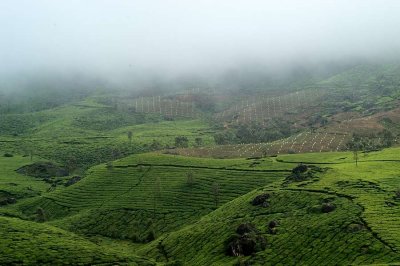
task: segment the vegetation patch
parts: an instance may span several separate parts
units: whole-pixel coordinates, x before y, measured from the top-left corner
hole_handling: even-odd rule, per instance
[[[11,194],[7,192],[3,191],[0,191],[0,206],[8,205],[9,204],[13,204],[17,202],[16,198]]]
[[[278,223],[276,220],[271,220],[268,224],[268,232],[269,234],[273,234],[273,235],[277,233],[277,229]]]
[[[400,201],[400,189],[397,189],[395,192],[394,199]]]
[[[323,213],[328,213],[333,211],[337,208],[336,207],[333,203],[329,202],[325,203],[323,203],[321,207],[322,214]]]
[[[347,228],[348,232],[355,233],[365,229],[365,226],[361,223],[352,223],[347,226]]]
[[[336,209],[336,205],[333,202],[334,198],[326,198],[322,200],[320,204],[317,204],[309,208],[309,212],[312,213],[327,213],[332,212]]]
[[[308,180],[317,180],[318,178],[317,173],[321,173],[327,170],[314,165],[308,165],[300,163],[299,165],[293,168],[291,174],[286,178],[285,183],[298,182],[300,182]]]
[[[265,250],[267,243],[266,239],[262,236],[257,228],[253,224],[249,223],[240,224],[236,231],[236,235],[232,236],[228,241],[227,248],[227,255],[237,257],[242,256],[249,256],[255,253],[260,251]]]
[[[65,184],[66,187],[70,186],[80,181],[82,178],[81,176],[74,176],[70,178]]]
[[[26,175],[38,178],[42,178],[47,179],[51,177],[59,177],[68,176],[68,170],[57,165],[51,162],[37,162],[30,165],[27,165],[15,170],[20,174]]]
[[[375,191],[385,191],[375,182],[367,181],[359,179],[359,180],[354,181],[350,181],[346,180],[347,181],[341,181],[337,182],[337,184],[339,187],[346,188],[354,188],[366,190]]]
[[[269,202],[270,194],[268,193],[264,193],[257,196],[253,199],[251,203],[253,206],[257,206],[268,207],[270,203]]]

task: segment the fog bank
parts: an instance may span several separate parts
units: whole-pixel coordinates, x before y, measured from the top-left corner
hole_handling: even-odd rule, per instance
[[[94,77],[117,82],[123,80],[137,80],[147,75],[168,78],[184,75],[195,75],[211,77],[237,68],[256,65],[269,71],[280,71],[297,64],[306,65],[321,62],[338,62],[351,59],[364,60],[383,60],[397,58],[400,51],[400,1],[356,0],[261,1],[221,0],[190,1],[166,0],[127,1],[117,0],[68,0],[1,0],[0,5],[0,75],[2,79],[24,73],[34,74],[48,71],[60,73],[84,73]]]

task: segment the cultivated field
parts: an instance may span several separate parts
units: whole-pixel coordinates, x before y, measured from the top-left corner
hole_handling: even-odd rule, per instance
[[[399,202],[396,192],[400,186],[398,172],[398,147],[378,152],[374,152],[361,157],[357,167],[351,152],[330,152],[284,155],[259,159],[216,159],[187,157],[152,153],[132,156],[114,162],[110,165],[99,165],[90,169],[86,177],[76,184],[66,188],[62,186],[48,192],[43,189],[40,197],[20,198],[17,203],[0,208],[3,214],[18,216],[25,219],[36,219],[38,207],[43,210],[48,219],[44,226],[58,227],[86,237],[93,235],[112,237],[112,244],[105,240],[96,240],[100,248],[110,248],[110,257],[134,261],[143,256],[159,262],[178,261],[186,265],[223,264],[234,264],[241,260],[254,264],[265,262],[291,264],[295,261],[310,265],[363,264],[377,264],[399,262],[400,230],[397,218],[400,213]],[[225,255],[226,242],[240,224],[249,222],[255,225],[267,242],[266,249],[249,257],[234,258]],[[292,170],[300,162],[318,166],[322,170],[303,180],[297,181],[288,179]],[[253,206],[249,203],[260,193],[270,193],[269,207]],[[13,167],[3,170],[1,178],[13,172],[12,168],[24,163],[17,157],[7,158]],[[124,252],[130,251],[138,257],[130,257],[123,253],[116,254],[111,247],[119,244],[125,246]],[[320,206],[326,203],[332,204],[336,207],[328,213],[319,211]],[[268,231],[268,224],[272,219],[279,224],[273,234]],[[3,225],[6,231],[17,225],[7,222]],[[24,182],[16,173],[15,183]],[[21,261],[29,261],[28,257],[22,256]],[[37,252],[37,248],[32,246],[32,252]],[[9,253],[11,257],[15,257],[15,253]],[[199,252],[198,245],[203,246]]]

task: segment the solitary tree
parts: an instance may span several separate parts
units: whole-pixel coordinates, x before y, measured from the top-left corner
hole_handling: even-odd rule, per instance
[[[358,166],[359,155],[359,151],[356,149],[354,149],[353,152],[353,158],[355,161],[356,166]]]
[[[132,144],[132,139],[133,135],[132,131],[129,131],[128,130],[127,135],[129,142],[130,147]]]
[[[363,148],[364,144],[363,146],[362,138],[359,136],[355,134],[354,133],[353,138],[349,143],[347,143],[348,148],[353,152],[353,158],[355,161],[356,166],[358,166],[359,157],[359,153]]]
[[[36,211],[36,221],[41,222],[45,222],[47,219],[44,209],[43,209],[39,207]]]
[[[33,161],[34,150],[33,148],[34,146],[32,142],[31,141],[26,144],[25,145],[25,149],[26,155],[29,155],[30,159],[30,161]]]
[[[188,146],[189,141],[188,141],[187,137],[183,136],[179,136],[175,138],[175,146],[181,148],[187,148]]]
[[[78,164],[77,160],[75,156],[71,155],[67,160],[67,163],[66,167],[68,171],[68,174],[72,174],[77,168],[77,164]]]
[[[121,155],[121,153],[119,149],[117,148],[113,149],[111,151],[111,156],[112,160],[117,160]]]

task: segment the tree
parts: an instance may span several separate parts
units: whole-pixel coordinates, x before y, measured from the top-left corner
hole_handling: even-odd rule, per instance
[[[219,132],[214,135],[214,139],[216,144],[218,145],[231,144],[237,142],[236,136],[235,135],[233,131],[229,130],[221,132]]]
[[[347,143],[347,147],[353,152],[353,158],[355,161],[356,166],[358,166],[359,154],[360,151],[363,150],[364,145],[363,144],[362,138],[358,135],[357,134],[353,134],[353,137],[351,141]]]
[[[199,137],[195,138],[196,147],[197,146],[199,147],[203,145],[203,139]]]
[[[36,221],[41,222],[45,222],[47,219],[44,209],[43,209],[39,207],[36,211]]]
[[[392,146],[393,144],[394,136],[392,132],[388,130],[384,129],[380,134],[382,138],[382,146],[386,148]]]
[[[69,174],[72,174],[77,168],[78,161],[77,160],[75,156],[72,155],[68,157],[67,162],[66,168],[67,168]]]
[[[112,160],[117,160],[121,155],[121,153],[119,149],[117,148],[113,148],[111,151],[111,156]]]
[[[130,147],[132,144],[132,139],[133,135],[132,131],[129,131],[128,130],[127,135],[129,142]]]
[[[29,155],[31,163],[33,161],[34,151],[33,147],[34,147],[33,141],[32,143],[31,141],[29,142],[26,144],[25,143],[25,147],[24,147],[26,155]]]
[[[356,166],[358,166],[359,152],[363,150],[365,146],[365,143],[361,137],[362,136],[356,135],[358,134],[353,134],[353,137],[346,145],[349,150],[353,152],[353,158],[356,164]]]
[[[218,207],[219,203],[220,190],[219,185],[217,182],[214,182],[212,185],[212,190],[215,206],[216,207]]]
[[[181,148],[186,148],[190,145],[188,145],[189,141],[188,141],[187,137],[183,136],[179,136],[175,138],[175,146]]]
[[[356,166],[358,166],[359,154],[358,155],[359,151],[355,149],[354,151],[353,149],[353,158],[355,161]]]

